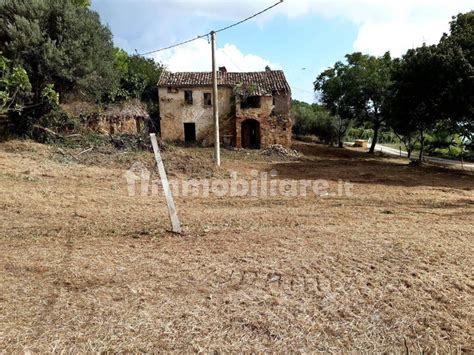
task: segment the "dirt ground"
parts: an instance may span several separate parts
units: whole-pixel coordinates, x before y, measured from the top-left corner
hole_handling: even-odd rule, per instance
[[[334,190],[340,179],[353,182],[352,196],[258,197],[190,197],[176,196],[176,205],[185,230],[182,237],[167,232],[169,221],[162,196],[129,196],[124,173],[137,160],[153,170],[153,154],[99,149],[85,152],[22,141],[11,141],[0,145],[0,350],[11,351],[176,351],[282,351],[474,352],[474,247],[474,175],[434,168],[408,166],[406,160],[369,156],[364,153],[303,143],[294,144],[303,155],[299,160],[262,156],[255,152],[223,151],[223,168],[213,169],[210,149],[176,148],[165,151],[165,163],[172,178],[226,178],[232,170],[249,177],[253,170],[278,173],[276,179],[327,179]]]

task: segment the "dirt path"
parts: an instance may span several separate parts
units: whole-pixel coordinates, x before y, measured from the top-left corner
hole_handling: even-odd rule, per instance
[[[0,347],[6,351],[182,351],[400,351],[473,351],[473,280],[474,175],[433,168],[412,168],[397,159],[370,157],[362,153],[307,144],[295,146],[305,154],[301,161],[261,157],[251,152],[223,152],[224,170],[211,173],[224,178],[231,169],[246,177],[254,170],[264,172],[277,171],[279,179],[327,179],[333,189],[340,179],[352,181],[354,196],[298,197],[175,197],[186,234],[180,238],[166,233],[168,220],[163,199],[155,196],[128,196],[124,172],[135,161],[153,164],[151,153],[98,153],[78,162],[51,148],[27,142],[12,142],[0,146],[0,227]],[[172,176],[208,177],[211,150],[181,149],[165,158]]]
[[[459,170],[474,171],[474,163],[467,162],[461,163],[461,161],[452,160],[429,156],[425,156],[425,161],[439,166],[444,167],[451,168]],[[403,151],[400,152],[399,150],[381,145],[377,144],[375,148],[376,151],[393,156],[400,156],[406,157],[408,156],[407,152]],[[417,158],[412,158],[413,161]]]

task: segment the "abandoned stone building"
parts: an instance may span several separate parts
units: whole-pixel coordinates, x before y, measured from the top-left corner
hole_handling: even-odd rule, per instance
[[[227,72],[225,68],[221,67],[218,72],[218,105],[221,141],[224,145],[253,149],[263,148],[271,144],[280,144],[288,147],[291,142],[291,131],[292,125],[289,112],[291,99],[291,91],[283,71],[268,69],[262,72]],[[158,84],[161,136],[165,140],[174,140],[190,142],[198,141],[206,145],[213,145],[214,127],[212,104],[212,72],[163,72]]]

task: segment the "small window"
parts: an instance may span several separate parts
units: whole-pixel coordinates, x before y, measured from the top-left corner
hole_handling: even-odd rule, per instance
[[[242,99],[241,103],[241,107],[242,109],[255,108],[260,108],[260,97],[258,96],[250,96],[245,99]]]
[[[204,106],[211,106],[212,104],[211,93],[204,93]]]
[[[178,93],[178,88],[174,87],[168,87],[167,89],[168,93]]]
[[[188,104],[192,105],[193,104],[193,100],[192,91],[190,90],[186,90],[185,89],[184,94],[185,103]]]

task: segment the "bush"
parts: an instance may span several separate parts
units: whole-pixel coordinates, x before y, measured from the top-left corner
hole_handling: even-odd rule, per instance
[[[291,112],[293,120],[293,132],[297,137],[308,136],[317,136],[319,140],[327,144],[333,144],[337,139],[336,121],[329,113],[329,112],[319,105],[313,104],[312,105],[294,100],[292,104]]]
[[[41,117],[32,127],[31,135],[33,139],[37,140],[39,142],[44,143],[53,142],[60,138],[66,134],[71,134],[80,130],[80,124],[79,119],[70,117],[60,108],[56,108]]]
[[[323,142],[326,144],[334,144],[337,140],[337,133],[336,124],[334,118],[329,115],[324,116],[320,116],[316,121],[313,130],[314,134]]]

